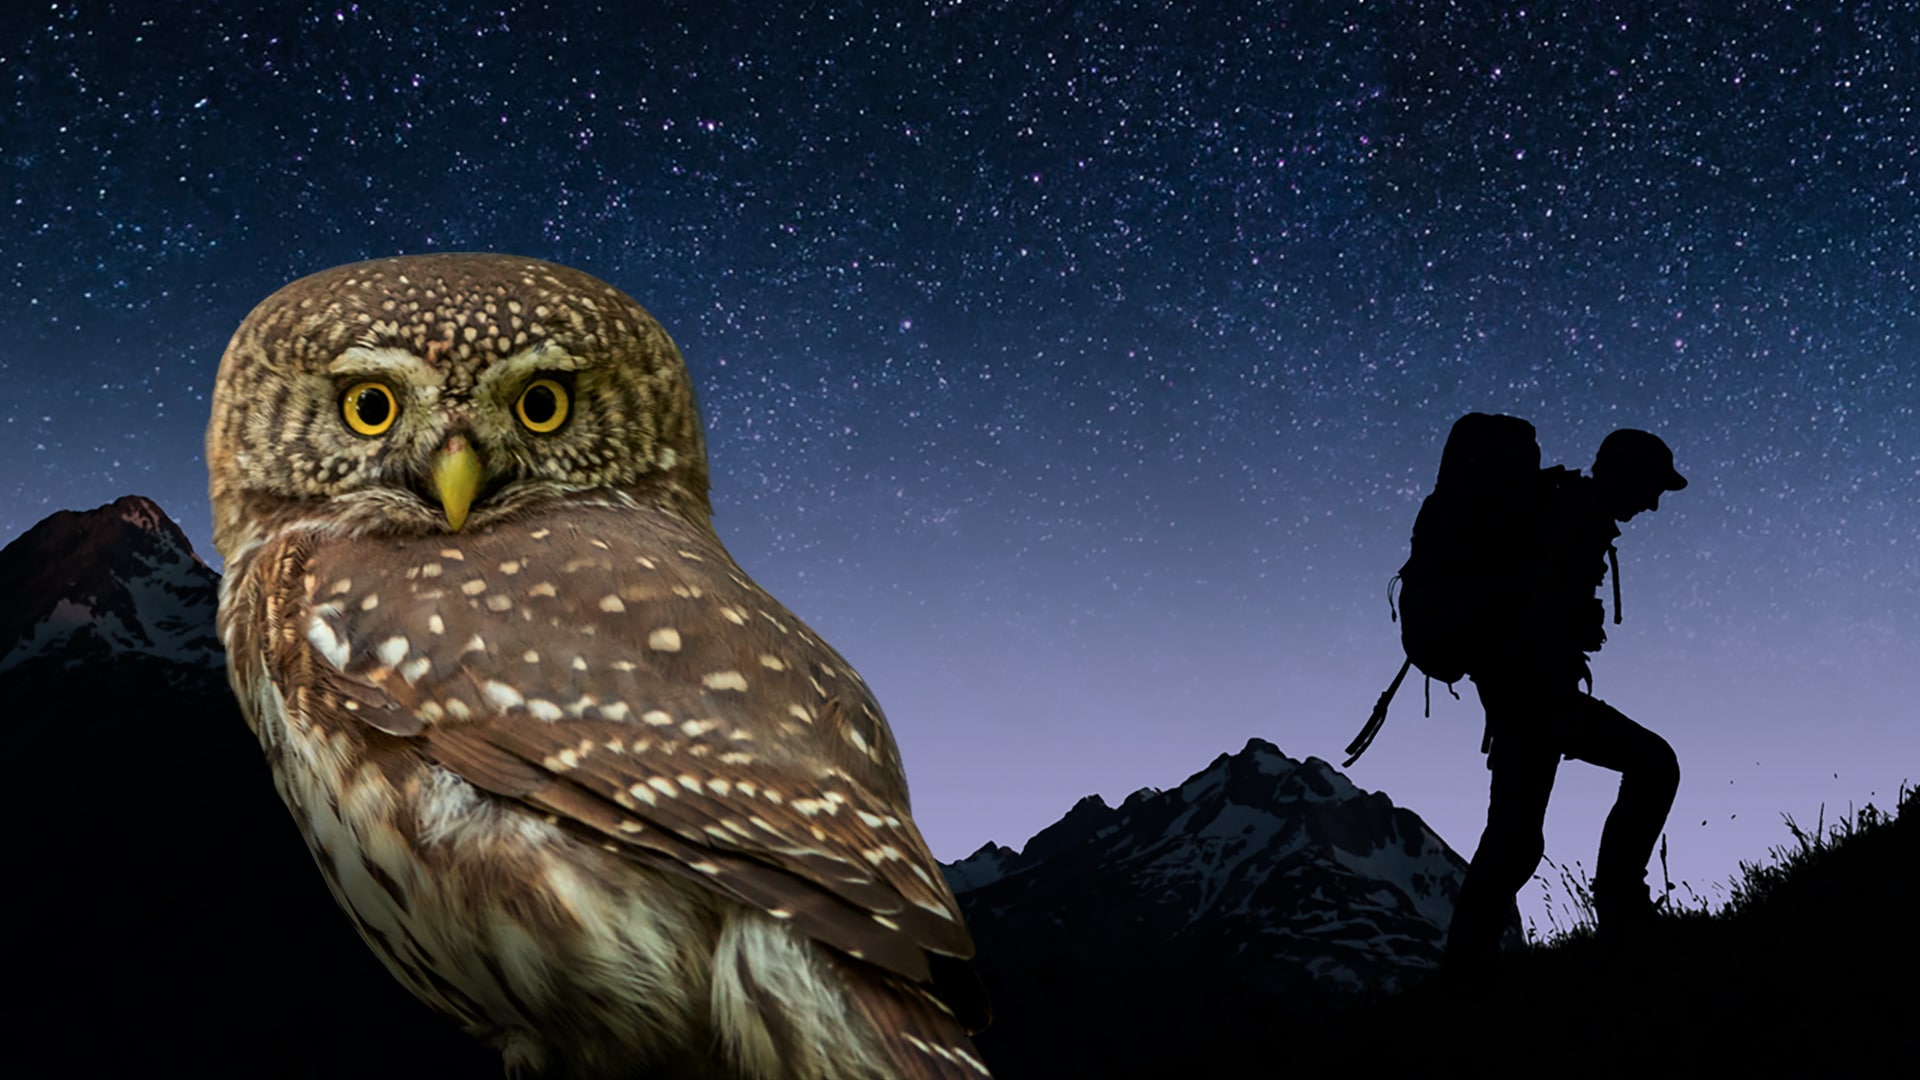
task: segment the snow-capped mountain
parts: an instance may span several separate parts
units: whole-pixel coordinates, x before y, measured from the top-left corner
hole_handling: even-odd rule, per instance
[[[221,666],[224,657],[213,627],[219,576],[200,559],[180,529],[154,502],[131,494],[91,511],[60,511],[48,517],[0,551],[0,595],[8,599],[0,614],[0,672],[46,657],[70,666],[86,659],[145,657],[198,668]]]
[[[1173,1029],[1187,1042],[1217,1028],[1238,1028],[1279,1011],[1295,1016],[1396,987],[1437,965],[1465,862],[1413,812],[1357,787],[1320,758],[1295,760],[1255,738],[1238,754],[1224,755],[1174,789],[1137,791],[1116,808],[1088,795],[1018,852],[992,843],[945,869],[976,938],[982,972],[995,996],[997,1019],[980,1043],[991,1064],[1018,1062],[1013,1075],[1043,1075],[1058,1069],[1118,1068],[1137,1076],[1144,1061],[1181,1059],[1166,1034]]]

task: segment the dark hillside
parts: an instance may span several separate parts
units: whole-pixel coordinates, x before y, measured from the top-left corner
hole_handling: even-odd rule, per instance
[[[1748,867],[1725,912],[1668,918],[1657,935],[1634,947],[1617,949],[1583,934],[1511,957],[1483,986],[1431,982],[1347,1013],[1309,1032],[1278,1023],[1269,1034],[1251,1033],[1206,1065],[1244,1076],[1292,1075],[1305,1065],[1354,1066],[1386,1075],[1403,1069],[1425,1075],[1532,1074],[1550,1076],[1653,1074],[1849,1076],[1910,1068],[1920,1041],[1920,794],[1909,789],[1893,815],[1868,806],[1833,829],[1794,830],[1796,845],[1774,849],[1770,863]]]

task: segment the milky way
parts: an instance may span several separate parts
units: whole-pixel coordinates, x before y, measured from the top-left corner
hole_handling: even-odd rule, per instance
[[[1638,5],[1630,16],[1471,4],[1242,4],[1229,14],[1146,4],[709,5],[387,8],[192,14],[174,5],[60,5],[5,17],[0,36],[0,311],[10,332],[0,351],[0,537],[55,511],[138,492],[157,498],[210,555],[201,434],[219,351],[247,309],[285,281],[342,262],[395,253],[486,249],[541,256],[606,277],[653,310],[688,355],[708,422],[718,529],[743,565],[866,672],[901,738],[923,830],[946,860],[992,839],[1017,845],[1084,795],[1171,785],[1252,736],[1334,760],[1401,659],[1385,596],[1450,420],[1473,409],[1528,416],[1550,460],[1585,466],[1605,432],[1628,425],[1661,432],[1694,484],[1625,528],[1625,621],[1596,662],[1596,692],[1674,741],[1685,777],[1669,830],[1671,873],[1700,892],[1786,837],[1781,812],[1806,822],[1920,779],[1911,658],[1920,644],[1920,329],[1913,267],[1920,234],[1919,16],[1909,7]],[[1417,810],[1466,854],[1485,810],[1477,705],[1436,688],[1430,720],[1412,684],[1353,779]],[[1568,764],[1549,824],[1549,857],[1590,867],[1611,775]]]

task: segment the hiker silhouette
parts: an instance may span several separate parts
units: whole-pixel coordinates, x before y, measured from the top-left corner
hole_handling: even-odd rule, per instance
[[[1544,854],[1543,822],[1560,759],[1581,760],[1621,773],[1619,795],[1603,827],[1591,890],[1601,939],[1632,937],[1654,918],[1644,875],[1679,785],[1678,761],[1668,742],[1593,695],[1588,656],[1606,641],[1603,604],[1596,594],[1612,563],[1615,623],[1619,622],[1619,575],[1614,543],[1620,524],[1659,507],[1661,494],[1687,487],[1664,440],[1643,430],[1621,429],[1605,437],[1587,476],[1558,466],[1541,471],[1532,524],[1515,543],[1521,550],[1500,553],[1507,569],[1501,597],[1481,596],[1484,606],[1508,613],[1487,626],[1488,636],[1467,669],[1485,710],[1487,764],[1491,774],[1487,822],[1455,906],[1446,951],[1449,966],[1472,967],[1492,958],[1509,923],[1515,896],[1531,877]]]

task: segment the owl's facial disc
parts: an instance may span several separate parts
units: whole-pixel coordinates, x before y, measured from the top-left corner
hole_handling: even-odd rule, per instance
[[[479,491],[485,476],[484,465],[464,435],[455,434],[435,453],[430,474],[431,490],[440,503],[449,525],[454,531],[460,531],[466,522],[471,505]]]

